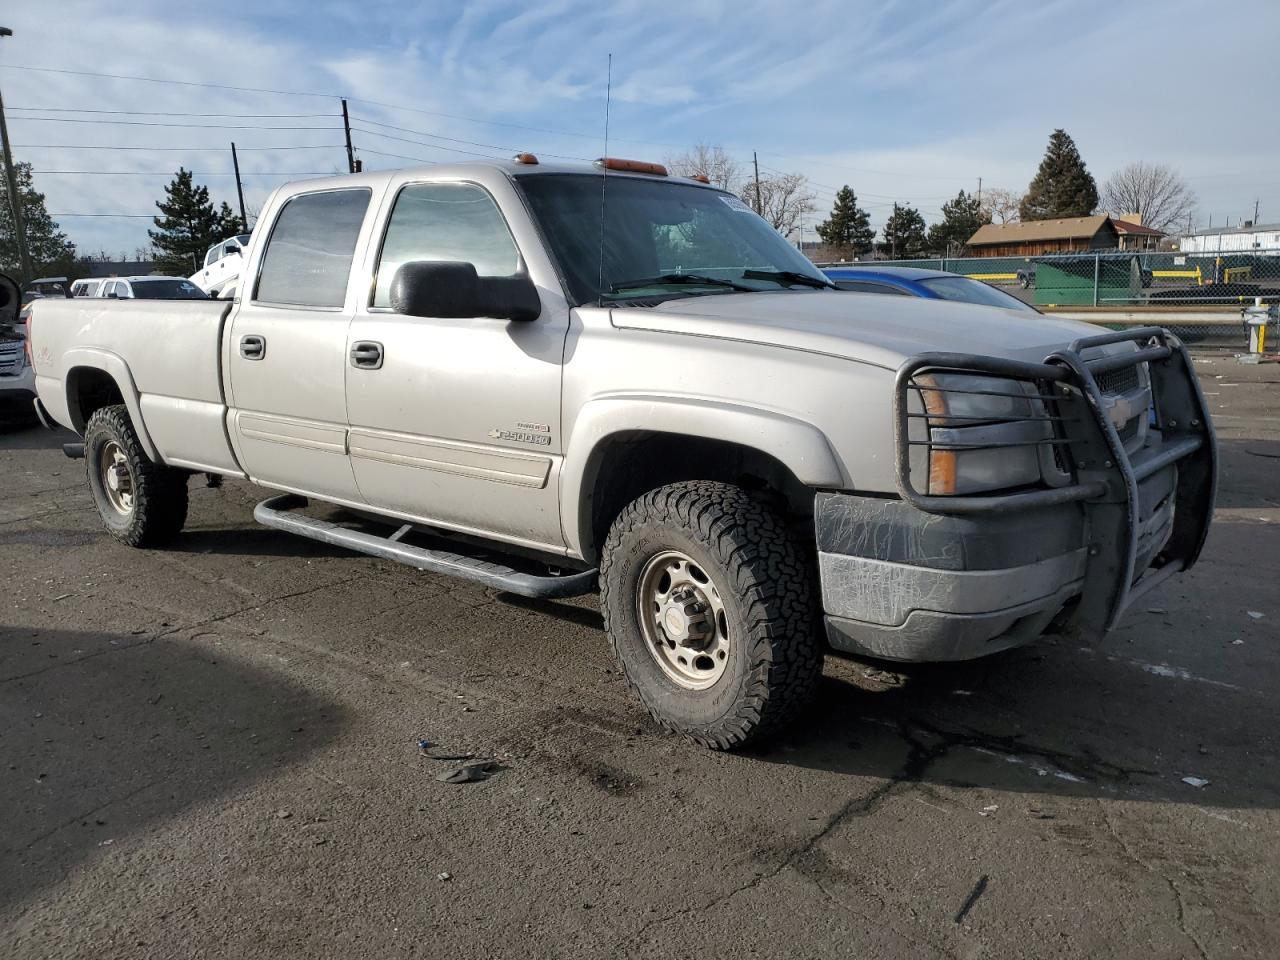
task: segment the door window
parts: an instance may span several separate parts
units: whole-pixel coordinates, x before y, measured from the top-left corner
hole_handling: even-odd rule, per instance
[[[416,261],[471,262],[480,276],[510,276],[519,272],[521,265],[519,252],[503,217],[493,198],[478,185],[462,183],[419,183],[405,186],[396,198],[381,250],[372,307],[388,307],[390,302],[389,291],[397,269],[404,263]]]
[[[221,255],[221,246],[213,246],[207,252],[205,262],[205,266],[207,267],[211,265],[219,259]]]
[[[340,308],[343,304],[356,244],[371,195],[367,188],[297,195],[287,201],[276,219],[264,253],[254,299],[259,302],[317,308]]]

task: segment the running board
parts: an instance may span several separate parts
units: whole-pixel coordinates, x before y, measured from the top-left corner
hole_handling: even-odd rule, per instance
[[[349,529],[328,521],[289,512],[308,503],[304,498],[289,493],[260,502],[254,509],[254,518],[263,525],[354,551],[402,563],[421,570],[468,579],[499,590],[529,598],[549,599],[579,596],[594,591],[597,569],[564,575],[539,575],[520,571],[502,564],[443,550],[423,548],[400,542],[400,538],[413,528],[406,524],[389,536],[380,536]]]

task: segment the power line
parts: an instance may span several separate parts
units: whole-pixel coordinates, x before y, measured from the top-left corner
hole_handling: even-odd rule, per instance
[[[503,151],[509,153],[520,153],[521,148],[486,143],[457,138],[436,134],[431,132],[402,127],[373,120],[363,116],[357,117],[353,116],[352,121],[376,126],[404,133],[408,133],[445,141]],[[554,154],[539,150],[540,155],[561,159],[580,160],[589,162],[590,158]],[[377,134],[373,131],[364,131],[373,133]]]
[[[155,216],[151,214],[102,213],[101,213],[50,213],[49,216],[55,218],[67,218],[71,217],[80,218],[143,218],[150,219]]]
[[[16,64],[0,64],[0,69],[15,69],[78,76],[184,86],[274,95],[309,97],[338,100],[342,98],[340,94],[317,93],[149,77],[84,71]],[[429,110],[356,97],[346,97],[352,102],[424,115],[488,125],[598,141],[599,134],[554,129]],[[687,145],[625,139],[623,142],[676,149],[685,149]]]
[[[88,170],[31,170],[32,174],[45,175],[137,176],[163,176],[170,177],[174,175],[174,171],[110,171]],[[327,176],[333,171],[293,172],[267,171],[265,172],[243,172],[242,176],[276,177],[297,176]],[[192,175],[198,177],[234,177],[234,172],[205,172],[191,171]]]
[[[111,145],[55,144],[14,144],[14,148],[31,149],[64,149],[113,150],[185,152],[223,152],[224,148],[199,146],[187,147],[158,147],[129,145],[123,146]],[[241,150],[270,151],[274,150],[343,149],[341,144],[314,144],[310,145],[292,145],[240,147]]]
[[[27,117],[14,118],[22,121],[112,125],[145,126],[173,128],[200,129],[268,130],[275,131],[337,131],[343,128],[330,126],[291,126],[269,125],[215,124],[196,124],[159,121],[117,120],[61,117]]]
[[[147,111],[92,109],[78,108],[6,107],[10,111],[18,111],[44,113],[84,113],[114,115],[192,117],[258,119],[283,119],[288,118],[305,119],[332,118],[333,113],[268,114],[206,113]]]
[[[297,91],[289,91],[202,82],[105,73],[17,64],[0,64],[0,69],[18,69],[29,71],[141,82],[177,85],[244,92],[265,93],[275,95],[332,98],[329,94],[306,93]]]
[[[400,142],[424,146],[434,149],[489,159],[504,159],[501,155],[490,154],[411,139],[397,136],[359,127],[353,125],[352,131]],[[502,150],[501,146],[492,148]]]

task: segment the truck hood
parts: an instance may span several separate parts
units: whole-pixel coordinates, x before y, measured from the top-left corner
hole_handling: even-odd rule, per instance
[[[1040,362],[1050,353],[1079,338],[1098,334],[1098,329],[1087,324],[987,306],[901,296],[821,290],[792,290],[741,294],[718,294],[669,300],[650,307],[612,307],[611,316],[615,327],[750,342],[831,355],[895,369],[908,357],[924,352],[949,351]]]

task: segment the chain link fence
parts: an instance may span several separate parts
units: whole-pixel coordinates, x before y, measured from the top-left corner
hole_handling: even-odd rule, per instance
[[[1247,252],[1205,253],[1103,251],[1075,254],[1050,254],[1032,257],[941,257],[818,264],[822,266],[919,267],[960,274],[994,285],[1048,313],[1068,315],[1113,327],[1148,324],[1167,327],[1187,343],[1244,349],[1248,338],[1242,311],[1259,300],[1266,305],[1280,304],[1280,248]],[[1280,332],[1273,323],[1266,341],[1280,345]]]

